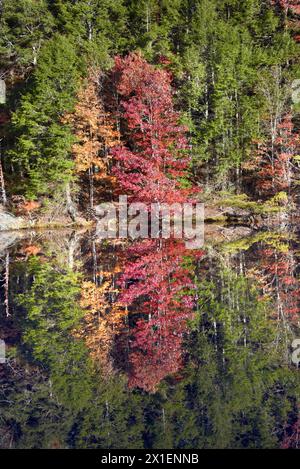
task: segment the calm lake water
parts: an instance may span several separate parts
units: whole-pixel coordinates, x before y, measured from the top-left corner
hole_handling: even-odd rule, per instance
[[[188,252],[180,241],[138,241],[127,246],[123,242],[100,241],[92,232],[62,231],[4,234],[0,235],[1,285],[0,334],[2,355],[0,367],[0,447],[5,448],[260,448],[295,447],[300,439],[299,411],[300,385],[297,350],[293,350],[293,341],[299,337],[299,234],[296,228],[248,233],[239,228],[207,228],[203,250]]]

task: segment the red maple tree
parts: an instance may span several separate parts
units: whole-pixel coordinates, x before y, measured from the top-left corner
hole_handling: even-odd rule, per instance
[[[165,70],[155,67],[147,62],[138,54],[133,53],[124,58],[116,57],[110,81],[115,85],[112,94],[114,100],[109,105],[113,107],[120,127],[123,144],[113,148],[111,152],[114,163],[114,173],[121,190],[128,194],[130,202],[136,201],[145,203],[150,208],[151,203],[184,203],[192,200],[198,189],[187,184],[189,160],[187,140],[185,134],[186,129],[180,123],[180,114],[174,110],[170,74]],[[183,242],[172,240],[150,239],[134,242],[128,250],[119,284],[121,288],[117,307],[125,309],[131,315],[129,335],[130,340],[126,344],[129,362],[129,386],[152,391],[165,376],[178,370],[182,362],[182,342],[184,334],[187,329],[186,320],[193,315],[193,285],[189,270],[184,265],[183,260],[187,253]]]
[[[128,143],[114,148],[112,153],[116,163],[114,172],[122,189],[132,194],[132,199],[147,203],[156,202],[173,203],[174,201],[184,203],[196,190],[186,189],[182,187],[181,179],[185,177],[189,162],[187,141],[185,135],[186,129],[180,123],[180,114],[174,110],[170,75],[166,70],[158,69],[145,61],[139,54],[131,53],[126,58],[116,57],[113,72],[113,80],[116,84],[117,92],[121,99],[121,106],[120,111],[126,139]]]
[[[298,176],[299,170],[297,158],[300,148],[300,134],[295,130],[291,115],[287,114],[283,118],[281,122],[278,126],[278,133],[273,146],[265,144],[261,144],[257,151],[257,162],[259,166],[257,173],[257,178],[256,187],[259,193],[263,195],[275,195],[278,191],[289,190],[293,182]]]

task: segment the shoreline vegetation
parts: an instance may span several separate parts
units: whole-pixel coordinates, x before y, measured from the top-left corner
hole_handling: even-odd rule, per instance
[[[212,203],[204,203],[204,222],[211,224],[223,224],[224,226],[232,224],[248,226],[258,230],[273,226],[279,225],[283,222],[287,223],[297,216],[297,208],[294,204],[287,207],[287,200],[285,196],[275,198],[264,203],[250,200],[244,194],[238,195],[223,195],[224,196],[216,198]],[[51,217],[46,214],[40,214],[38,210],[34,215],[20,216],[16,215],[0,205],[0,232],[31,229],[63,228],[68,227],[76,228],[87,227],[93,227],[97,222],[95,217],[89,219],[84,216],[84,213],[77,213],[73,220],[67,215],[63,216]]]
[[[0,447],[11,448],[171,449],[212,448],[300,448],[300,386],[298,341],[300,321],[299,245],[300,129],[300,0],[1,0],[0,5],[0,245],[0,398],[1,402]],[[164,206],[174,213],[174,237],[157,224]],[[104,217],[113,238],[103,239],[99,220],[103,203],[115,204]],[[189,209],[198,203],[204,205],[204,244],[201,205],[194,216]],[[181,239],[179,214],[173,204],[184,206]]]
[[[262,243],[279,248],[288,240],[296,239],[295,229],[296,225],[293,224],[294,229],[290,230],[289,225],[282,225],[276,224],[272,227],[269,225],[257,230],[243,224],[218,223],[217,221],[204,222],[204,241],[206,249],[214,249],[221,253],[232,255],[248,250],[257,243]],[[88,236],[96,241],[106,243],[107,240],[96,239],[93,222],[86,222],[81,225],[71,224],[62,226],[62,223],[57,225],[47,226],[25,226],[19,229],[7,230],[0,230],[0,255],[7,253],[9,249],[20,246],[22,252],[22,243],[27,240],[33,243],[35,238],[39,244],[45,239],[75,238],[77,243],[82,239]],[[126,245],[129,241],[125,239],[109,239],[111,245]]]
[[[295,211],[298,204],[300,153],[299,63],[300,11],[296,2],[281,0],[235,2],[203,0],[173,2],[145,1],[89,2],[59,2],[10,0],[2,2],[0,24],[3,34],[0,40],[1,77],[0,130],[0,202],[3,206],[0,218],[0,229],[63,226],[70,223],[74,226],[90,225],[91,215],[83,216],[101,202],[115,199],[121,192],[130,195],[134,201],[149,203],[152,199],[168,203],[193,197],[206,205],[206,221],[243,224],[258,228],[285,218]]]

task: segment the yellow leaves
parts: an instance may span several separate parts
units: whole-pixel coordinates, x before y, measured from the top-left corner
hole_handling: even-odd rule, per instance
[[[75,158],[75,166],[77,172],[83,172],[88,170],[95,161],[99,165],[100,163],[104,170],[105,167],[103,162],[98,162],[97,158],[93,158],[93,155],[97,154],[101,146],[99,142],[88,141],[83,145],[75,144],[73,147],[73,154]]]
[[[104,307],[105,310],[105,295],[109,290],[111,284],[109,281],[105,282],[100,286],[96,286],[93,282],[87,281],[88,282],[83,282],[82,286],[81,295],[81,301],[80,303],[82,308],[87,309],[89,312],[94,313],[101,311]]]
[[[115,286],[114,277],[116,273],[121,269],[117,266],[110,271],[102,271],[98,273],[104,280],[100,286],[91,281],[83,281],[81,288],[81,296],[80,305],[86,312],[84,319],[83,327],[77,331],[76,335],[84,339],[95,364],[99,364],[103,372],[108,376],[113,372],[113,367],[110,352],[115,336],[121,331],[124,326],[124,310],[112,302],[112,294],[118,291]]]
[[[64,121],[73,125],[75,135],[77,139],[77,143],[73,145],[72,150],[75,162],[75,168],[78,173],[87,171],[93,165],[97,166],[100,170],[100,174],[104,177],[107,172],[108,154],[109,149],[119,143],[119,133],[116,129],[115,123],[109,114],[105,112],[103,102],[100,95],[99,74],[95,69],[90,69],[86,86],[82,87],[77,96],[78,100],[73,114],[69,114],[64,117]]]

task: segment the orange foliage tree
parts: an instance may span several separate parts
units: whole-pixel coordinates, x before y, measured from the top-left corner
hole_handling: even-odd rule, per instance
[[[119,271],[118,262],[115,266],[110,266],[109,271],[102,270],[96,274],[102,279],[100,285],[90,280],[83,280],[81,287],[81,298],[80,305],[86,312],[83,323],[82,328],[76,331],[76,335],[84,339],[90,352],[90,354],[95,364],[99,365],[103,373],[103,376],[110,376],[113,372],[113,366],[111,354],[115,336],[122,331],[124,324],[123,320],[124,310],[118,307],[114,302],[114,298],[116,297],[117,289],[115,285],[115,278]]]
[[[84,182],[87,175],[89,183],[89,196],[90,206],[93,207],[95,190],[94,189],[95,182],[98,181],[102,184],[110,183],[115,179],[109,176],[109,149],[119,143],[119,135],[115,127],[113,120],[109,114],[105,112],[103,101],[101,94],[101,74],[98,70],[91,68],[88,73],[88,77],[85,84],[81,88],[77,97],[77,103],[73,114],[66,115],[64,120],[73,126],[76,142],[72,148],[73,155],[75,163],[75,171],[82,177]]]

